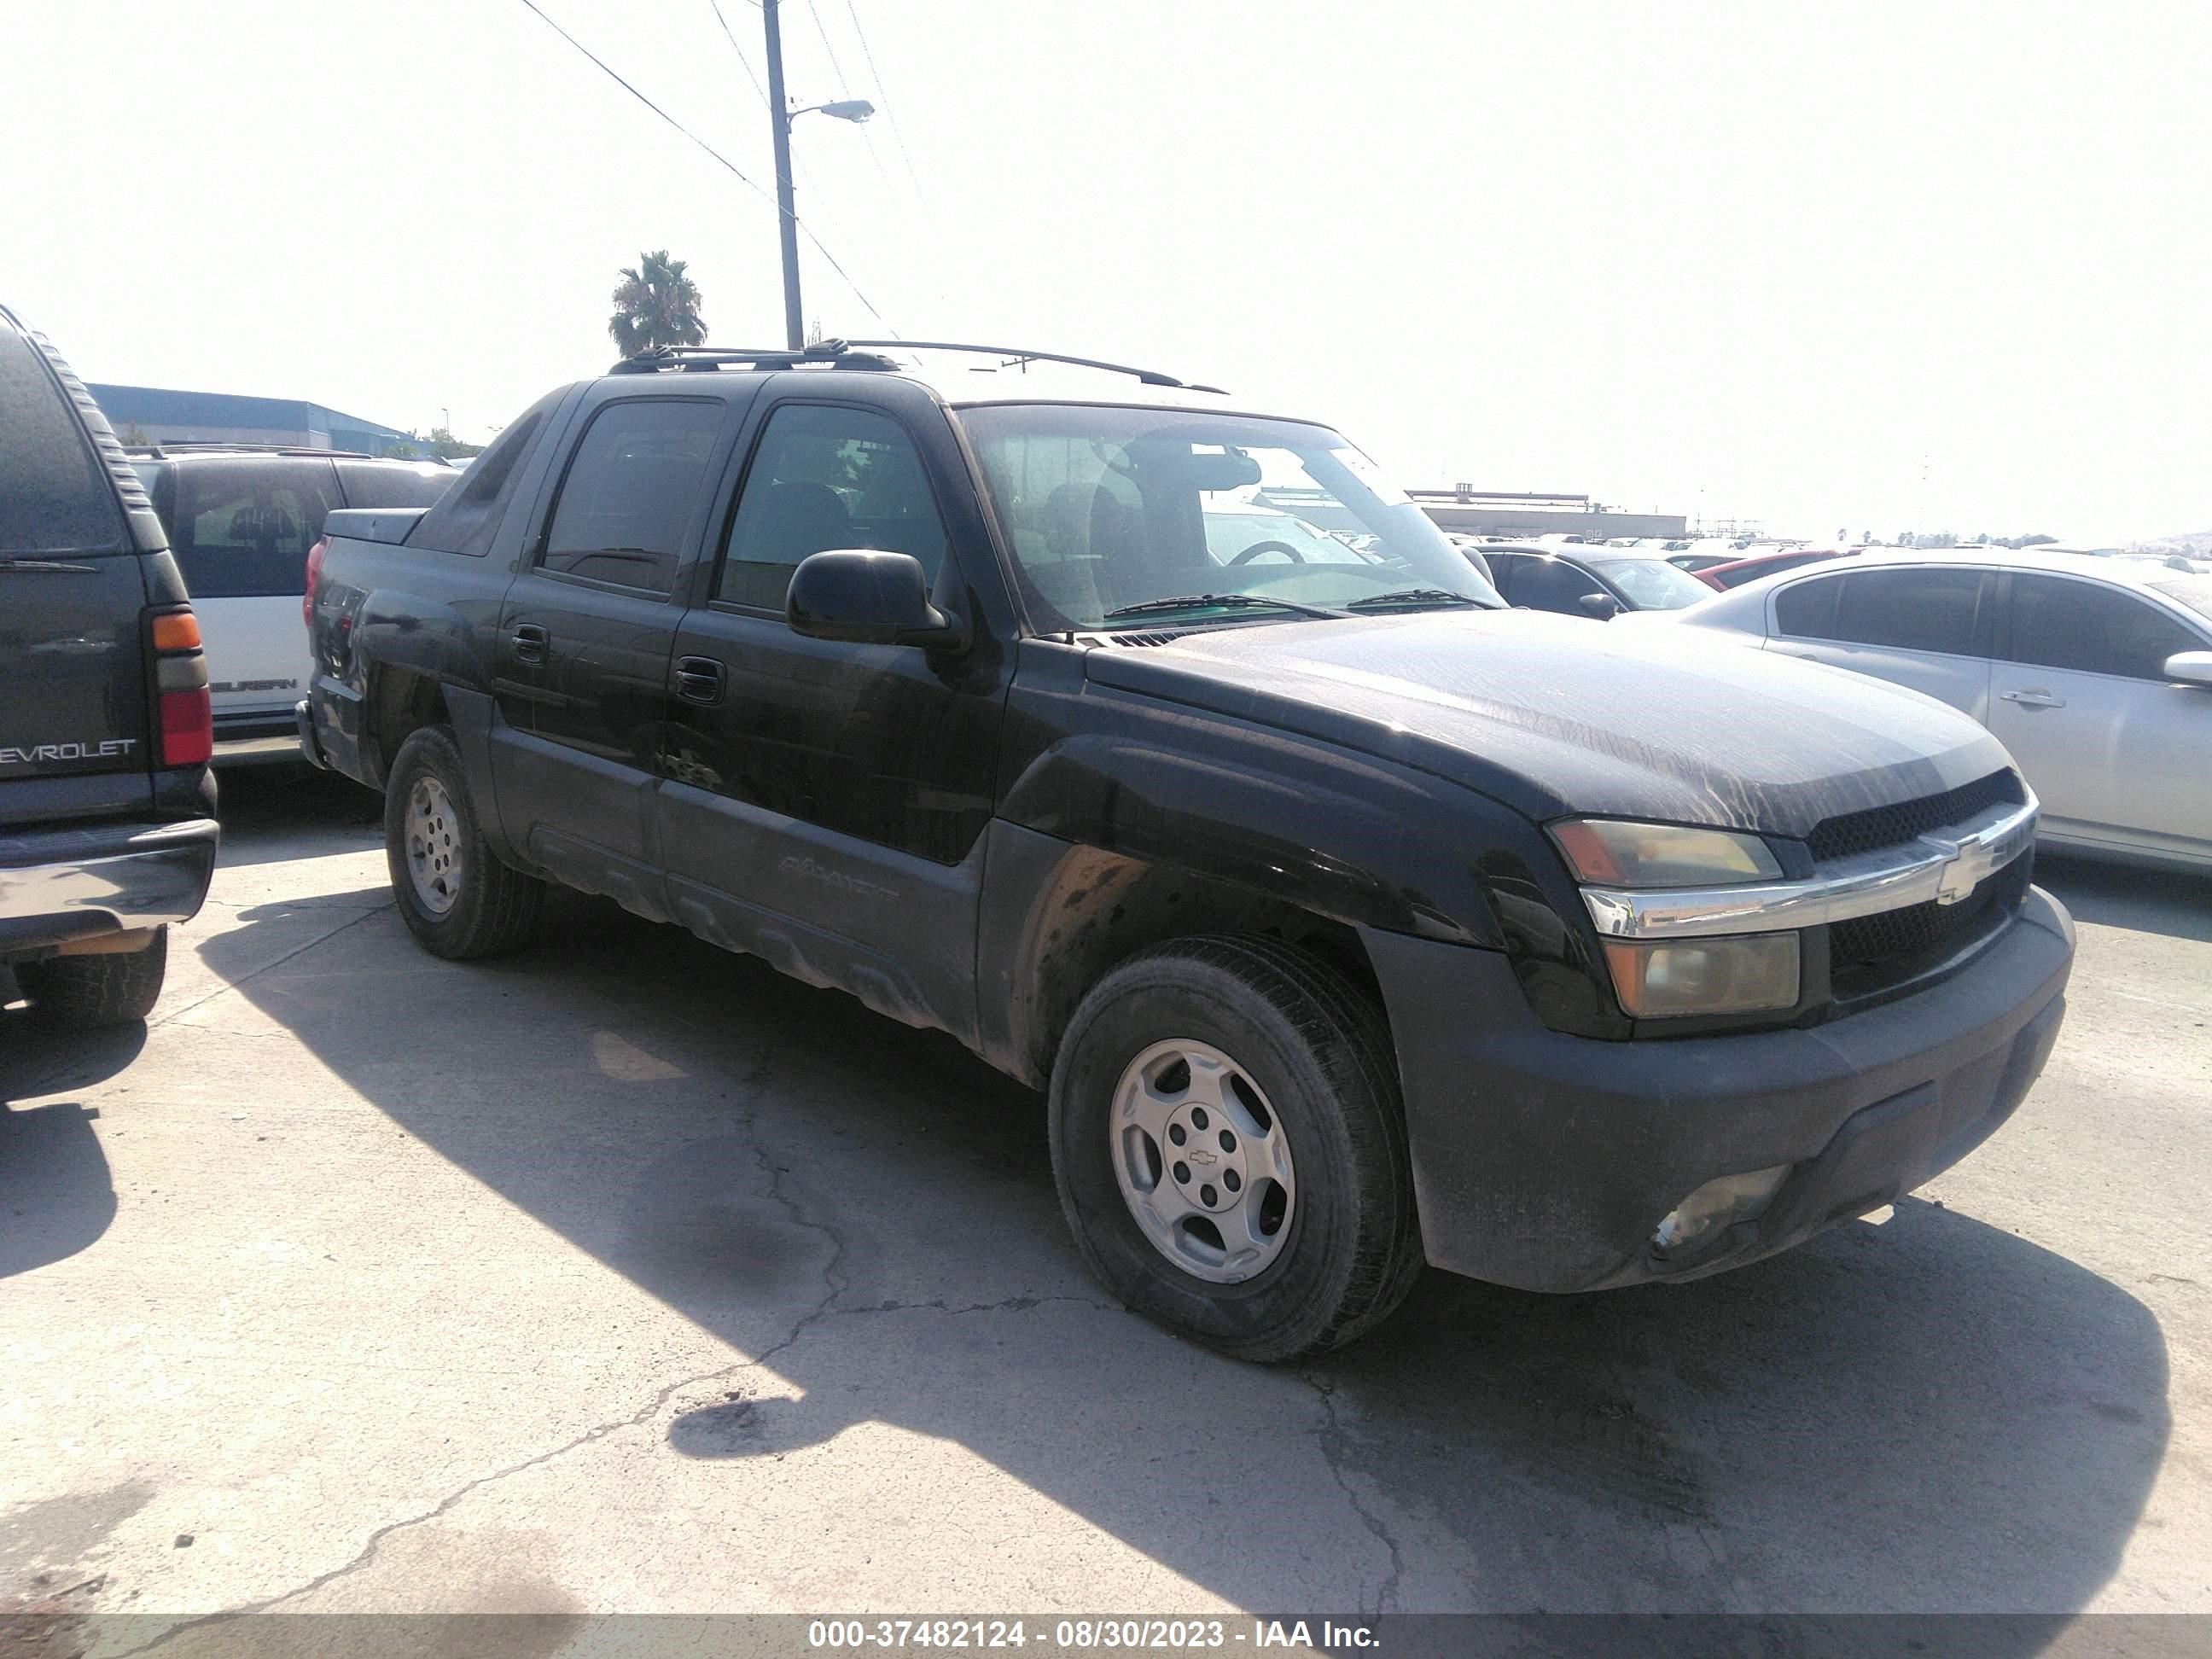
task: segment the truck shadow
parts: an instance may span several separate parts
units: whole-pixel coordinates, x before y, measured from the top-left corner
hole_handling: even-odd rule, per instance
[[[97,1242],[113,1220],[117,1207],[108,1166],[93,1125],[98,1109],[64,1099],[27,1109],[15,1102],[82,1090],[124,1070],[143,1048],[147,1033],[143,1023],[91,1033],[50,1033],[39,1030],[23,1011],[0,1012],[0,1279],[64,1259]]]
[[[1172,1571],[1246,1607],[1629,1611],[2075,1610],[2114,1574],[2168,1443],[2167,1351],[2153,1315],[2112,1282],[2010,1234],[1918,1200],[1770,1262],[1694,1285],[1551,1299],[1430,1274],[1399,1318],[1363,1346],[1293,1372],[1244,1367],[1192,1347],[1105,1304],[1066,1238],[1050,1176],[1041,1102],[957,1047],[599,903],[559,896],[538,947],[508,961],[458,968],[421,955],[389,915],[349,931],[343,965],[309,952],[239,988],[384,1113],[490,1188],[740,1352],[768,1358],[675,1397],[663,1455],[707,1462],[782,1455],[873,1422],[958,1443]],[[923,1529],[951,1526],[917,1468],[884,1471],[881,1504]],[[249,925],[203,947],[210,965],[257,958]],[[827,1535],[880,1524],[872,1508],[810,1516]],[[2057,1626],[2034,1623],[2008,1650],[2039,1651]]]

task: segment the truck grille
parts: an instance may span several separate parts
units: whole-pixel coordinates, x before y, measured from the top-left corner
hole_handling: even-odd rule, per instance
[[[2018,775],[2005,769],[1941,794],[1828,818],[1816,826],[1807,839],[1814,861],[1823,862],[1906,843],[1921,835],[1961,822],[1999,804],[2021,804],[2027,799]],[[1932,907],[1955,909],[1965,907]]]
[[[1947,906],[1933,901],[1832,924],[1828,930],[1833,994],[1845,1000],[1878,992],[1936,965],[1996,930],[2017,907],[2028,885],[2033,857],[2025,853],[1985,880],[1975,892],[1960,902]]]

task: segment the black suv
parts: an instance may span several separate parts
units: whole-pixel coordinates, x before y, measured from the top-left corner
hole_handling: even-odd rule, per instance
[[[428,512],[335,513],[312,605],[309,751],[381,791],[397,909],[428,951],[473,957],[523,943],[548,880],[602,894],[915,1025],[941,1029],[1048,1096],[1053,1155],[1066,1215],[1087,1261],[1124,1302],[1237,1355],[1277,1359],[1350,1340],[1395,1306],[1423,1261],[1527,1289],[1577,1290],[1717,1272],[1877,1207],[1964,1156],[2021,1101],[2057,1033],[2073,939],[2063,909],[2027,884],[2037,808],[2002,749],[1971,720],[1927,698],[1753,651],[1685,648],[1683,630],[1612,629],[1504,606],[1456,549],[1341,435],[1150,373],[1133,386],[1020,352],[932,373],[928,347],[831,343],[804,354],[696,351],[635,361],[541,399]]]
[[[27,997],[35,1017],[58,1025],[95,1025],[144,1018],[163,983],[168,925],[191,918],[204,902],[216,853],[210,700],[198,623],[158,520],[104,416],[52,346],[0,307],[0,1004]]]

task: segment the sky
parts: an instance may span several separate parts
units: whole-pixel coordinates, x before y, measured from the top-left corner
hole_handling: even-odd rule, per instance
[[[1571,4],[1203,0],[783,0],[788,89],[800,104],[867,97],[884,112],[864,127],[808,114],[795,125],[799,215],[848,275],[804,248],[805,314],[831,336],[985,340],[1137,362],[1231,389],[1237,406],[1319,419],[1346,431],[1403,484],[1587,494],[1615,507],[1749,520],[1791,536],[1948,531],[2124,540],[2212,528],[2212,141],[2202,67],[2212,58],[2212,8],[2196,4]],[[538,0],[547,13],[753,182],[750,187],[647,109],[518,0],[0,2],[0,299],[52,337],[86,379],[309,399],[381,422],[482,438],[551,386],[612,362],[605,325],[618,269],[660,247],[689,262],[716,343],[780,344],[781,313],[759,5],[715,0]]]

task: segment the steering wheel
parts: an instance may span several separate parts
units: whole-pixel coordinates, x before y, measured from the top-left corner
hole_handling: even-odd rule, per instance
[[[1231,566],[1242,566],[1267,552],[1279,552],[1286,556],[1291,562],[1301,564],[1305,562],[1302,553],[1297,547],[1279,539],[1268,539],[1252,544],[1234,556],[1229,562]]]

